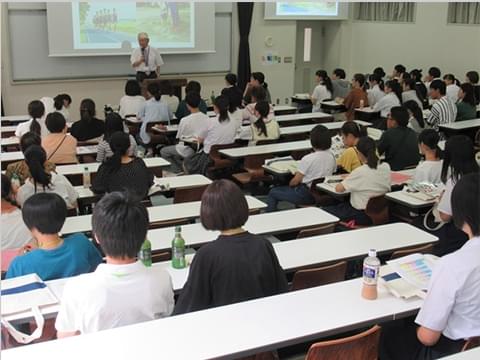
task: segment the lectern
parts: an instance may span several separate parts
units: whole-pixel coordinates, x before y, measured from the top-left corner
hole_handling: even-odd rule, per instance
[[[175,95],[180,99],[182,99],[182,95],[181,90],[182,87],[186,86],[187,82],[187,79],[175,78],[176,79],[159,78],[155,79],[146,79],[141,83],[142,95],[147,98],[147,86],[151,83],[156,83],[159,85],[160,82],[166,80],[170,81],[171,84],[173,89],[174,95]]]

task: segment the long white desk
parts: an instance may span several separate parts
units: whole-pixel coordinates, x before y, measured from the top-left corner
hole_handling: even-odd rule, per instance
[[[19,115],[3,116],[2,115],[1,120],[2,124],[4,122],[18,123],[27,121],[31,118],[30,115],[26,114],[27,115]]]
[[[1,157],[1,161],[2,163],[6,162],[10,162],[19,161],[24,159],[24,154],[20,151],[14,151],[12,152],[2,152]],[[97,152],[97,146],[95,145],[89,145],[87,146],[78,146],[77,149],[77,156],[89,155],[96,154]]]
[[[369,249],[375,248],[379,253],[391,252],[398,249],[423,245],[436,242],[438,238],[413,226],[403,223],[384,225],[347,232],[343,232],[288,241],[272,244],[278,257],[280,264],[285,271],[292,271],[310,266],[319,265],[336,261],[365,257]],[[180,291],[183,287],[188,276],[188,269],[177,270],[172,268],[170,261],[153,264],[164,269],[171,275],[174,291]],[[60,299],[66,279],[61,279],[46,282],[56,296]],[[58,304],[42,308],[43,315],[58,313]],[[31,316],[30,312],[7,316],[9,321],[24,319]]]
[[[304,228],[329,224],[339,222],[338,218],[316,207],[309,207],[254,215],[250,216],[244,228],[254,234],[260,234],[265,235],[272,234],[276,234],[288,231],[293,231]],[[185,241],[186,246],[198,246],[213,241],[219,236],[220,232],[206,230],[200,223],[196,223],[182,226],[182,235]],[[164,228],[149,230],[147,237],[152,242],[152,250],[166,250],[171,248],[171,241],[174,237],[175,229],[173,226]]]
[[[448,130],[453,131],[459,131],[477,128],[480,128],[480,119],[475,119],[471,120],[457,121],[456,122],[445,124],[439,124],[439,128]]]
[[[480,347],[472,349],[471,350],[462,352],[447,357],[441,358],[444,360],[476,360],[480,359]]]
[[[427,200],[422,200],[409,194],[408,192],[402,190],[398,191],[390,192],[385,195],[386,198],[391,201],[408,207],[414,209],[426,208],[431,207],[435,203],[435,199]]]
[[[360,295],[362,279],[357,279],[328,285],[239,303],[104,331],[93,334],[20,347],[2,352],[2,360],[18,360],[42,358],[53,360],[63,360],[67,353],[70,360],[109,358],[122,360],[154,357],[160,359],[195,359],[230,358],[244,356],[318,338],[384,321],[392,320],[413,314],[422,305],[422,300],[417,299],[409,300],[397,299],[380,286],[378,299],[374,301],[365,300]],[[161,341],[158,347],[150,346]]]
[[[228,149],[220,150],[220,153],[225,156],[231,158],[240,158],[251,155],[267,154],[274,153],[278,153],[295,151],[302,150],[307,150],[311,149],[311,145],[310,140],[300,140],[302,141],[297,141],[264,145],[251,146]]]
[[[312,129],[318,125],[321,125],[325,127],[329,130],[335,131],[335,130],[339,131],[342,127],[345,122],[327,122],[329,123],[315,124],[311,124],[295,126],[284,127],[280,128],[280,134],[284,136],[287,135],[297,134],[304,133],[309,133]],[[367,127],[371,126],[371,123],[359,120],[354,121],[361,126]],[[302,113],[297,115],[303,115]]]
[[[150,223],[181,219],[192,219],[200,216],[200,207],[201,203],[199,200],[195,202],[189,202],[176,204],[148,207],[147,210],[148,210]],[[91,219],[92,215],[81,215],[83,216],[68,217],[61,231],[62,235],[80,232],[92,231]],[[265,208],[266,204],[259,200],[251,196],[246,196],[250,211],[251,210],[256,210]]]
[[[67,176],[74,175],[79,175],[83,174],[84,169],[87,167],[90,173],[96,173],[101,163],[87,163],[83,164],[61,165],[56,166],[56,172],[63,175]],[[159,157],[155,157],[153,158],[145,158],[143,159],[145,163],[148,168],[162,168],[166,167],[170,165],[170,163],[164,159]]]
[[[154,184],[150,189],[149,193],[151,194],[157,191],[173,190],[197,187],[204,186],[211,184],[213,182],[208,178],[203,175],[195,174],[193,175],[185,175],[172,177],[160,178],[156,177],[154,180]],[[91,198],[96,196],[90,188],[86,188],[82,186],[74,186],[79,196],[79,199],[86,198]]]
[[[285,122],[302,120],[315,119],[329,119],[333,120],[333,118],[331,114],[324,113],[320,112],[314,112],[312,113],[302,113],[283,115],[275,115],[275,119],[281,126],[282,122]]]

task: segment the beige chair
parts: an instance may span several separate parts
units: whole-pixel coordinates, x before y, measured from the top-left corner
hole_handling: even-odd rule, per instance
[[[329,224],[316,227],[312,228],[304,229],[299,232],[297,236],[297,239],[309,237],[322,235],[329,234],[333,232],[336,224],[332,223],[334,224]]]
[[[320,342],[313,344],[310,348],[305,359],[306,360],[376,360],[378,357],[378,350],[381,327],[375,324],[371,329],[356,335],[340,339]]]
[[[433,249],[433,244],[427,244],[427,245],[419,247],[401,250],[395,251],[391,256],[390,260],[392,260],[409,255],[416,253],[427,254],[428,254],[432,253]]]

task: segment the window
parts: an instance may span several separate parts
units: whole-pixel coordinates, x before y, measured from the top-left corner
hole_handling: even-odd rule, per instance
[[[459,24],[480,24],[480,2],[457,2],[455,3],[449,3],[448,8],[448,14],[447,18],[448,23]]]
[[[409,2],[362,2],[354,4],[354,19],[357,20],[371,21],[392,22],[414,22],[415,3]]]

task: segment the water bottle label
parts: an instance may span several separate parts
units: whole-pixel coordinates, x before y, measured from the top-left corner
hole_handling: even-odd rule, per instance
[[[375,285],[377,283],[378,271],[378,267],[366,265],[364,265],[363,270],[363,277],[364,283],[371,285]]]
[[[185,250],[182,248],[177,247],[173,247],[172,252],[172,259],[175,264],[179,267],[185,267]]]

